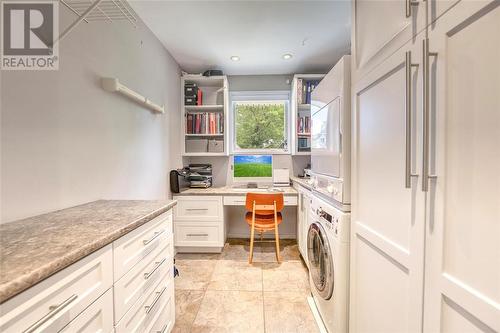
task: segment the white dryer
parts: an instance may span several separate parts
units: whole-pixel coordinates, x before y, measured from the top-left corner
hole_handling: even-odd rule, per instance
[[[307,242],[310,287],[314,302],[323,324],[329,333],[339,333],[348,332],[349,282],[349,249],[350,227],[350,213],[342,212],[316,195],[312,195],[310,215],[311,223],[308,231]]]

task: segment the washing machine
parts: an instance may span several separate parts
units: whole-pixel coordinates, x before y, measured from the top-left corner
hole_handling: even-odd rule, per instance
[[[311,224],[308,231],[307,242],[307,248],[309,268],[309,277],[312,296],[316,308],[323,325],[329,333],[339,333],[348,332],[349,283],[349,258],[350,224],[350,213],[341,211],[328,202],[313,194],[310,209]]]

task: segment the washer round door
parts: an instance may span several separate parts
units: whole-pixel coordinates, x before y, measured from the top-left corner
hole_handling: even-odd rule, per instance
[[[321,224],[314,222],[309,226],[307,241],[307,249],[310,275],[313,282],[319,295],[326,300],[330,299],[333,293],[334,285],[334,270],[332,254],[326,232]]]

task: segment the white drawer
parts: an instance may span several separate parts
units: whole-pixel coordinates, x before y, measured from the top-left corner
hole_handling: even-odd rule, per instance
[[[156,318],[155,317],[152,327],[148,331],[151,333],[167,333],[171,332],[175,323],[175,315],[174,288],[170,288],[170,298],[158,312]]]
[[[114,331],[113,322],[113,290],[111,287],[105,294],[100,297],[65,327],[63,329],[60,333],[96,333],[100,332],[105,333],[110,333]]]
[[[115,333],[131,333],[135,332],[139,333],[148,332],[148,327],[152,326],[159,311],[167,302],[174,302],[171,298],[173,283],[173,279],[169,271],[167,275],[163,275],[153,289],[151,293],[144,297],[140,298],[124,316],[115,327]]]
[[[156,249],[163,247],[171,235],[172,231],[172,215],[170,211],[163,214],[113,242],[114,270],[114,282],[120,278],[139,262],[141,261]]]
[[[229,206],[244,206],[246,201],[246,196],[242,196],[236,195],[238,196],[224,196],[224,205]],[[297,196],[284,196],[284,202],[285,206],[297,206],[298,201]]]
[[[108,245],[39,283],[8,301],[2,304],[2,316],[0,320],[0,332],[56,332],[60,330],[76,317],[96,299],[112,286],[113,280],[112,246]]]
[[[174,235],[175,239],[175,246],[187,247],[196,246],[208,247],[213,246],[221,247],[224,246],[224,241],[223,228],[222,226],[223,222],[220,221],[216,222],[205,222],[201,224],[195,223],[176,223]]]
[[[178,196],[174,198],[178,201],[174,209],[175,221],[215,221],[223,219],[223,212],[222,197],[218,196]]]
[[[158,283],[159,279],[167,274],[173,276],[172,268],[173,266],[172,236],[170,236],[167,242],[160,248],[156,249],[152,252],[138,264],[135,266],[121,278],[115,282],[114,289],[115,323],[119,322],[128,309],[142,296],[150,293],[153,287]]]

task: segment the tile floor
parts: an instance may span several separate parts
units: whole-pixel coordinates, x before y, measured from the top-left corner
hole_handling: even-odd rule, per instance
[[[234,332],[241,333],[252,332],[281,333],[298,332],[302,333],[319,332],[307,302],[309,287],[307,269],[301,259],[295,241],[282,240],[281,245],[282,264],[275,263],[274,243],[257,243],[254,252],[254,262],[251,266],[247,261],[249,248],[248,240],[231,239],[227,242],[222,254],[177,254],[176,265],[181,275],[175,278],[176,312],[176,323],[173,332],[179,333],[202,332]]]

